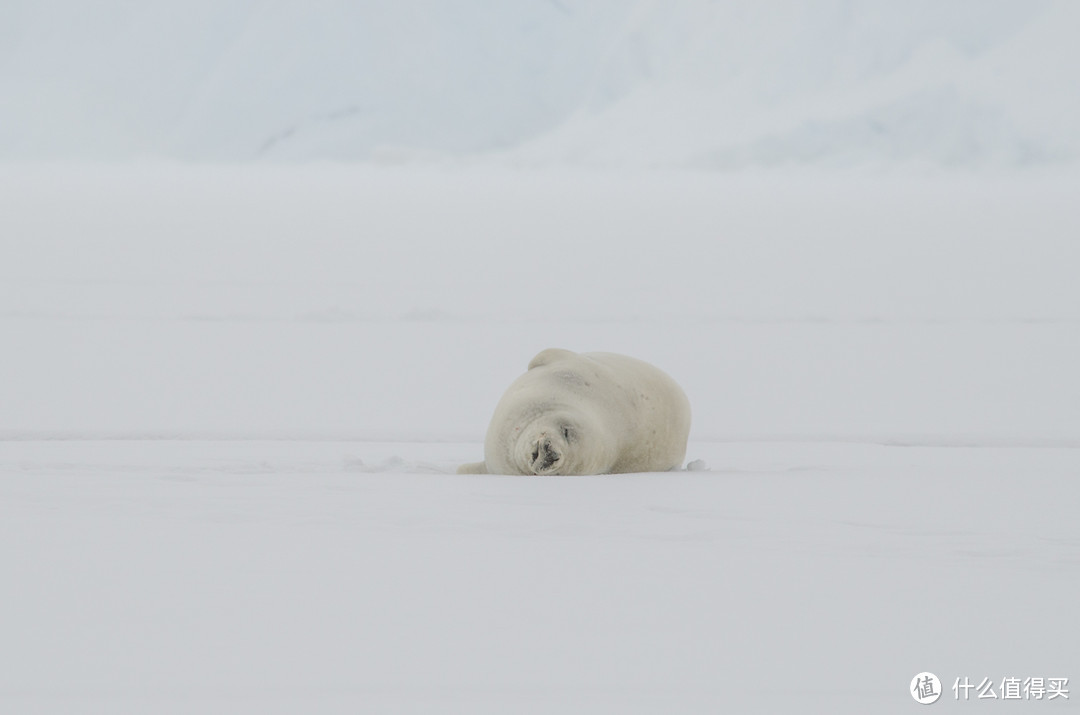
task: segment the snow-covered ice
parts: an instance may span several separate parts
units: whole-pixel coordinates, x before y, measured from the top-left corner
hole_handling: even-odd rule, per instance
[[[905,691],[914,674],[930,670],[941,678],[1080,677],[1080,522],[1080,324],[1078,176],[1064,171],[1000,175],[593,173],[443,167],[427,168],[0,167],[0,711],[16,713],[155,713],[902,712],[918,706]],[[481,439],[497,397],[539,349],[623,351],[659,365],[682,383],[695,409],[687,472],[575,478],[456,476],[454,466],[481,458]],[[1074,704],[1076,696],[1017,707],[1055,713]],[[935,708],[958,709],[949,689]]]

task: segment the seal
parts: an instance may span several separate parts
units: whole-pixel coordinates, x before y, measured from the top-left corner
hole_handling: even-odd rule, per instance
[[[513,382],[497,404],[485,438],[484,461],[460,466],[457,473],[523,475],[580,475],[664,471],[679,467],[685,455],[690,424],[690,404],[682,389],[671,377],[648,363],[627,356],[610,353],[579,353],[555,348],[542,351],[529,363],[527,372]]]

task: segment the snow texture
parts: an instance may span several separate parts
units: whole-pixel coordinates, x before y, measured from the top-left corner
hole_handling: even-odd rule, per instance
[[[1080,318],[1078,177],[1071,172],[970,176],[523,172],[485,168],[256,168],[0,167],[0,711],[7,713],[717,713],[901,713],[918,707],[906,690],[916,672],[934,671],[948,688],[956,677],[1070,677],[1077,683],[1080,573]],[[625,352],[657,364],[683,384],[695,412],[686,472],[572,478],[460,476],[454,466],[481,458],[481,439],[499,395],[538,350],[547,347]],[[1073,699],[1014,704],[1022,711],[1067,712]],[[937,710],[960,709],[947,689]]]
[[[727,0],[567,0],[453,3],[425,0],[376,3],[207,0],[136,3],[120,0],[6,0],[0,9],[0,159],[122,159],[156,157],[218,161],[359,161],[392,163],[485,157],[518,164],[732,168],[782,165],[924,164],[978,168],[1073,163],[1080,150],[1080,51],[1075,40],[1080,8],[1073,0]]]
[[[1000,707],[952,699],[955,679],[1080,678],[1080,485],[1080,181],[1079,4],[1070,0],[580,0],[444,2],[4,0],[0,15],[0,713],[39,715],[354,713],[902,713],[918,708],[907,689],[915,673],[935,672],[946,688],[936,710]],[[627,353],[657,365],[684,386],[694,413],[687,465],[670,473],[564,478],[456,475],[456,465],[482,459],[482,438],[499,395],[547,347]],[[1005,708],[1052,713],[1075,709],[1076,695]]]

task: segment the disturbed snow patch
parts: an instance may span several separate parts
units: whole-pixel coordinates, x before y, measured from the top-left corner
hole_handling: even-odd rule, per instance
[[[431,462],[407,460],[396,455],[387,458],[370,464],[358,457],[348,455],[342,458],[342,467],[344,471],[362,473],[400,473],[423,474],[456,474],[456,464],[447,465]],[[710,470],[704,459],[696,459],[687,463],[684,469],[675,468],[671,471],[701,472]]]
[[[420,473],[449,474],[454,473],[454,469],[433,463],[408,461],[398,456],[392,456],[375,464],[368,464],[358,457],[347,456],[343,458],[344,471],[367,473]]]

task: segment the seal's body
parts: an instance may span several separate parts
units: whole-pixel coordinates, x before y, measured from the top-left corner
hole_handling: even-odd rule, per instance
[[[684,393],[674,380],[654,366],[634,358],[610,353],[580,353],[550,348],[539,353],[530,363],[527,372],[512,383],[497,405],[485,439],[485,462],[462,465],[458,473],[572,475],[664,471],[679,467],[685,455],[690,423],[690,405]]]

